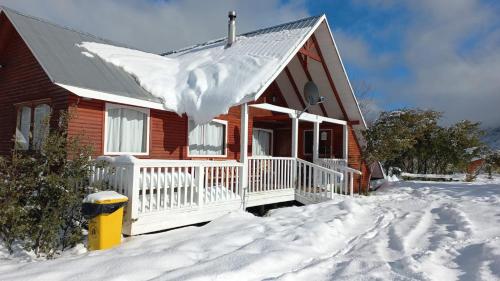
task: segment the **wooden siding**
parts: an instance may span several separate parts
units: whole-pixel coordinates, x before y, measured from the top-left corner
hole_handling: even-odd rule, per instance
[[[50,99],[49,104],[52,108],[54,115],[53,120],[57,120],[57,113],[67,108],[67,99],[69,92],[62,88],[52,83],[27,46],[3,12],[0,16],[0,65],[2,65],[0,71],[0,155],[6,155],[10,154],[14,144],[13,139],[16,130],[17,112],[15,104],[44,99]]]

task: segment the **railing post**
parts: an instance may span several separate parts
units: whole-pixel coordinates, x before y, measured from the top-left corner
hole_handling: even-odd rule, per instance
[[[350,184],[349,182],[350,188],[350,196],[353,196],[354,193],[353,190],[354,181],[353,174],[352,172],[349,172]]]
[[[198,207],[201,208],[202,208],[203,204],[203,194],[204,174],[204,167],[201,165],[199,165],[195,167],[195,181],[198,193],[197,195]]]
[[[128,199],[126,217],[124,218],[125,224],[123,230],[124,234],[130,235],[134,235],[133,223],[138,219],[138,215],[139,191],[140,166],[136,163],[132,161],[132,162],[126,164],[127,168],[126,183],[127,181],[127,193]]]

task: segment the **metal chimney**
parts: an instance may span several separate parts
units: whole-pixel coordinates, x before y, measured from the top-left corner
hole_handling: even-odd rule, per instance
[[[236,12],[234,11],[229,11],[228,15],[229,19],[228,24],[228,36],[227,47],[230,47],[236,40],[236,21],[235,23],[236,16]]]

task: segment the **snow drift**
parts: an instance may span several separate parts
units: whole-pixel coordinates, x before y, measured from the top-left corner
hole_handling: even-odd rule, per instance
[[[370,196],[352,198],[339,196],[336,200],[319,204],[273,210],[267,217],[258,217],[242,212],[236,212],[220,218],[202,227],[188,227],[167,232],[127,238],[121,246],[110,250],[83,253],[69,252],[63,257],[46,261],[32,261],[26,256],[8,257],[0,251],[0,280],[177,280],[500,280],[500,179],[489,182],[485,178],[483,183],[399,182]]]

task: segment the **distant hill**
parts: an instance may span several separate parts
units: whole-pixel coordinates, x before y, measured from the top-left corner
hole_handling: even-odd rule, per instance
[[[498,128],[491,128],[486,130],[487,134],[483,137],[483,141],[485,141],[491,148],[500,150],[500,127],[496,127]]]

